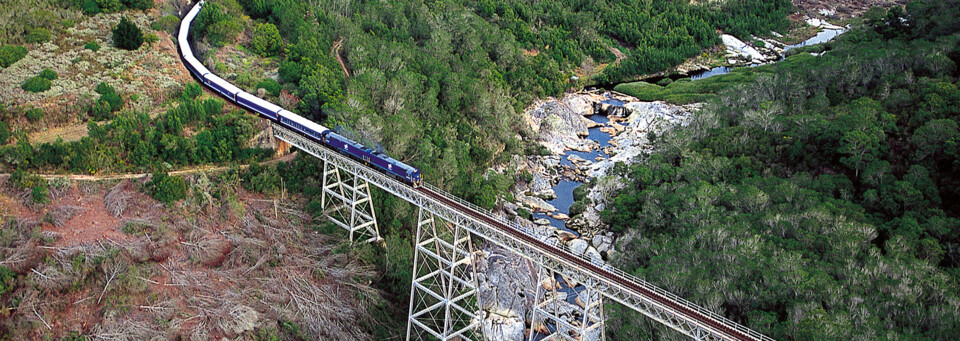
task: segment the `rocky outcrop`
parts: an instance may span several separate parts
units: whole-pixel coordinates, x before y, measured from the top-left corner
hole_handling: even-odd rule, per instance
[[[530,190],[532,195],[545,200],[551,200],[556,198],[556,194],[553,188],[553,183],[540,174],[535,174],[530,184]]]
[[[592,145],[579,137],[588,135],[588,120],[576,112],[563,102],[552,99],[534,106],[532,110],[528,110],[525,116],[531,128],[538,133],[538,141],[545,146],[552,152],[558,154],[566,150],[593,150]]]
[[[531,284],[536,282],[536,269],[526,260],[517,255],[495,246],[490,245],[477,261],[478,277],[480,301],[486,316],[482,326],[486,340],[523,340],[526,322],[529,318],[531,309],[536,291],[536,286]]]
[[[767,60],[756,48],[745,43],[732,35],[724,34],[720,36],[723,43],[727,49],[728,55],[736,56],[752,63],[761,63]]]
[[[556,207],[548,203],[542,199],[535,197],[524,196],[517,199],[526,207],[534,212],[552,212],[557,211]]]

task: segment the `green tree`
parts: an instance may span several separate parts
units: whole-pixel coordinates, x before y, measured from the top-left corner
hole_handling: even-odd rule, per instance
[[[137,50],[144,42],[143,34],[140,28],[126,17],[123,17],[116,27],[113,28],[113,43],[115,47],[128,50]]]
[[[251,42],[251,47],[254,52],[262,56],[267,57],[278,55],[282,51],[283,40],[276,26],[270,23],[263,24],[258,24],[253,34],[253,38]]]
[[[152,173],[151,181],[146,184],[150,194],[153,198],[164,203],[169,204],[180,200],[186,197],[187,191],[187,185],[184,179],[178,176],[169,176],[166,172]]]
[[[7,67],[18,61],[27,55],[28,51],[25,47],[21,46],[13,45],[3,45],[0,49],[0,67],[6,68]]]

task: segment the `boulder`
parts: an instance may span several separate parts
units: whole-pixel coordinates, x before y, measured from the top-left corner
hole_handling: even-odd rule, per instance
[[[577,235],[571,232],[564,230],[562,230],[558,229],[557,231],[556,229],[557,238],[562,241],[565,242],[572,240],[577,238]]]
[[[594,114],[593,106],[592,104],[593,100],[589,96],[580,94],[569,94],[563,98],[563,103],[566,105],[574,112],[582,116],[589,116]]]
[[[595,248],[591,246],[590,246],[585,250],[584,255],[585,257],[595,264],[601,264],[603,263],[603,259],[599,251]]]
[[[766,60],[764,56],[756,49],[737,38],[731,35],[725,34],[720,36],[723,43],[727,48],[727,51],[738,55],[750,60],[752,62],[762,62]]]
[[[552,212],[557,210],[554,206],[548,203],[542,199],[534,197],[525,196],[520,198],[520,202],[525,206],[536,212]]]
[[[576,145],[576,140],[580,140],[580,136],[585,136],[589,134],[588,128],[582,117],[561,101],[550,100],[533,106],[526,111],[525,118],[533,130],[539,133],[538,141],[555,154],[562,153],[567,145]]]
[[[542,218],[534,220],[534,224],[539,225],[550,225],[550,221],[548,219],[544,218]]]
[[[554,215],[553,218],[559,220],[568,220],[571,218],[566,214],[562,213],[558,213]]]
[[[586,161],[586,160],[579,156],[575,154],[571,154],[566,158],[572,163],[578,163]]]
[[[483,335],[485,340],[511,340],[520,341],[525,340],[525,322],[520,316],[503,316],[495,314],[490,314],[483,322]]]
[[[582,239],[574,239],[567,242],[567,245],[572,253],[579,256],[584,254],[589,247],[589,243]]]
[[[535,174],[533,178],[530,185],[530,190],[533,195],[540,198],[547,200],[551,200],[556,198],[556,194],[552,186],[551,182],[539,174]]]

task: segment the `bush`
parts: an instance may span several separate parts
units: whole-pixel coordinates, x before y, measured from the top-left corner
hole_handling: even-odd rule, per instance
[[[0,50],[0,66],[5,68],[15,63],[27,55],[28,51],[25,47],[21,46],[13,45],[4,45]]]
[[[8,268],[4,266],[0,266],[0,295],[4,294],[13,290],[14,286],[14,281],[17,276],[15,272]]]
[[[100,51],[98,50],[102,47],[95,41],[91,41],[84,46],[84,48],[95,52]]]
[[[160,40],[158,36],[153,33],[151,33],[144,36],[144,42],[151,46]]]
[[[61,25],[65,28],[71,28],[75,26],[75,22],[69,19],[65,19],[61,21]]]
[[[121,0],[124,6],[129,9],[146,10],[152,8],[154,4],[153,0]]]
[[[261,81],[256,85],[259,90],[260,88],[265,89],[269,93],[274,96],[279,96],[281,91],[281,85],[275,80],[268,78]]]
[[[101,95],[110,94],[115,94],[116,92],[115,88],[108,84],[104,82],[100,82],[95,89],[95,92]]]
[[[106,101],[98,101],[98,102],[90,106],[89,112],[89,116],[95,120],[105,120],[114,118],[113,111],[111,105]]]
[[[24,38],[24,41],[28,43],[42,43],[46,42],[50,40],[51,34],[49,30],[45,28],[35,28],[30,30]]]
[[[183,90],[182,95],[184,99],[193,99],[199,96],[202,92],[202,86],[197,83],[190,83],[185,86]]]
[[[176,16],[172,15],[168,15],[161,18],[155,22],[151,26],[156,30],[162,30],[172,34],[177,30],[180,24],[181,20]]]
[[[51,85],[51,80],[38,76],[37,76],[27,80],[27,81],[22,84],[21,88],[26,91],[37,93],[45,91],[50,89]]]
[[[34,203],[40,204],[44,204],[49,202],[48,195],[48,189],[46,185],[45,180],[44,183],[33,187],[31,191],[31,198]]]
[[[39,77],[41,77],[52,81],[58,78],[58,74],[54,71],[52,69],[46,68],[40,72]]]
[[[258,24],[254,32],[252,41],[251,42],[251,49],[256,53],[264,57],[268,57],[278,55],[282,49],[282,38],[276,26],[267,22],[266,24]]]
[[[26,118],[31,122],[36,122],[43,118],[44,114],[44,113],[41,109],[37,108],[30,108],[26,113]]]
[[[144,42],[142,30],[126,17],[123,17],[116,27],[112,30],[113,34],[114,46],[118,48],[129,50],[137,50]]]
[[[150,195],[157,200],[169,204],[177,201],[186,197],[187,185],[184,179],[178,176],[170,176],[164,172],[159,173],[153,173],[151,181],[147,185]]]
[[[0,145],[5,145],[8,141],[8,140],[11,135],[11,133],[8,126],[5,122],[1,121],[0,122]]]
[[[120,0],[96,0],[97,5],[102,12],[111,13],[122,11],[124,7]]]
[[[80,6],[81,10],[84,14],[91,15],[91,16],[97,14],[101,12],[99,5],[95,0],[82,0]]]
[[[106,93],[108,94],[101,95],[99,99],[98,98],[98,103],[108,103],[111,109],[110,112],[115,112],[119,110],[123,107],[123,101],[121,97],[115,93]]]

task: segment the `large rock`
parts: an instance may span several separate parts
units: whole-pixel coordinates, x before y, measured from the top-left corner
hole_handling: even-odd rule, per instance
[[[562,102],[555,100],[550,100],[537,105],[527,111],[525,116],[529,124],[533,130],[539,133],[538,140],[555,154],[561,153],[566,149],[568,145],[578,145],[575,141],[580,140],[580,136],[587,136],[589,133],[587,125],[582,116],[575,112],[567,105]]]
[[[766,60],[764,56],[755,48],[745,43],[732,35],[725,34],[720,36],[724,45],[726,45],[728,52],[735,54],[747,59],[752,62],[760,63]]]
[[[493,341],[508,340],[521,341],[525,340],[524,334],[525,328],[525,323],[523,318],[516,316],[504,316],[496,314],[490,314],[483,322],[482,326],[484,339]]]
[[[531,193],[535,196],[547,200],[551,200],[556,198],[556,194],[552,186],[551,182],[539,174],[535,174],[533,178],[530,185]]]
[[[525,196],[519,199],[524,206],[529,208],[534,211],[541,212],[552,212],[557,210],[554,206],[548,203],[542,199],[534,197],[529,197]]]
[[[584,254],[589,247],[589,243],[582,239],[574,239],[567,242],[567,245],[572,253],[579,256]]]
[[[589,116],[594,114],[593,105],[591,104],[595,101],[588,95],[576,94],[569,94],[564,97],[563,102],[566,105],[573,111],[578,114],[582,116]]]

